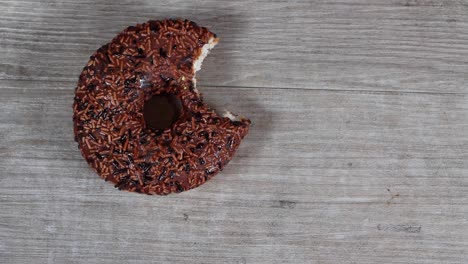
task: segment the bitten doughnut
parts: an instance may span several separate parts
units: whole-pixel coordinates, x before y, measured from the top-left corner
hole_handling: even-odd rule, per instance
[[[93,169],[104,179],[113,183],[119,189],[150,194],[162,195],[189,190],[204,183],[220,171],[230,160],[249,130],[250,120],[230,114],[221,117],[206,105],[196,88],[195,72],[199,70],[203,59],[218,41],[216,35],[188,20],[149,21],[149,22],[129,27],[119,34],[109,43],[98,49],[91,57],[81,74],[76,88],[73,107],[74,134],[82,155]]]

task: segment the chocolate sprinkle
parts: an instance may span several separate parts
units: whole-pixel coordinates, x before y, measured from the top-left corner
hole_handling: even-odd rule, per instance
[[[200,94],[195,90],[193,62],[200,56],[202,47],[210,41],[217,41],[216,35],[188,20],[149,21],[149,22],[129,27],[94,53],[80,75],[74,98],[74,128],[75,138],[84,158],[105,181],[109,180],[119,189],[143,193],[164,195],[175,192],[180,192],[194,188],[202,184],[219,172],[231,159],[242,140],[248,132],[250,124],[248,119],[233,121],[219,116],[205,104]],[[169,121],[165,124],[146,122],[152,115],[165,115],[163,111],[148,110],[144,115],[144,104],[155,96],[164,96],[174,97],[181,107],[175,110],[175,116],[162,118]]]

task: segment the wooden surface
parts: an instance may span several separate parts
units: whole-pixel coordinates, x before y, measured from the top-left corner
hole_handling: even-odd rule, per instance
[[[110,1],[32,1],[0,0],[0,263],[360,263],[468,263],[468,1],[416,0],[285,1],[152,1],[148,0]],[[207,184],[185,193],[163,197],[141,195],[118,191],[97,177],[82,158],[73,139],[71,105],[77,77],[91,53],[128,25],[167,17],[182,17],[192,19],[216,32],[222,40],[206,60],[199,76],[199,87],[210,104],[218,110],[228,109],[252,118],[253,126],[251,132],[228,167]]]

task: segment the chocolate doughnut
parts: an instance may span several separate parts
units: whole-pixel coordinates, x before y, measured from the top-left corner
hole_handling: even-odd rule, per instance
[[[75,139],[84,158],[100,177],[115,184],[118,189],[149,194],[157,194],[161,195],[189,190],[204,183],[220,171],[230,160],[249,129],[250,120],[230,114],[220,116],[207,106],[196,88],[195,72],[200,69],[201,62],[208,52],[218,41],[216,35],[188,20],[151,21],[127,28],[93,54],[81,73],[75,92],[73,108],[74,112],[73,118]]]

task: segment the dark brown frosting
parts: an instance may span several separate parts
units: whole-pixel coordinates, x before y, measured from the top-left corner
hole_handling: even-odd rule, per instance
[[[201,48],[211,40],[217,41],[216,35],[188,20],[165,20],[163,21],[152,21],[139,25],[129,27],[94,53],[80,75],[74,98],[74,132],[83,156],[93,169],[104,179],[112,182],[120,189],[151,194],[165,194],[184,191],[201,185],[221,170],[230,160],[249,129],[250,121],[242,117],[238,122],[221,117],[208,107],[195,89],[193,81],[194,73],[193,64],[201,52]],[[145,102],[162,96],[175,97],[179,103],[179,109],[174,109],[176,118],[166,125],[159,127],[161,119],[152,125],[148,121],[148,113],[144,114]],[[169,125],[165,130],[160,128]],[[149,112],[164,112],[145,110]]]

